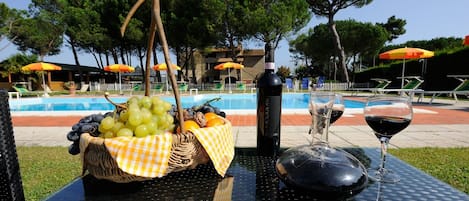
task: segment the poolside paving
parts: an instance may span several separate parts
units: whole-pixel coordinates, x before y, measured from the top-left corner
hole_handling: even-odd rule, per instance
[[[456,102],[449,100],[440,100],[431,104],[414,104],[415,111],[414,118],[410,126],[390,140],[390,148],[418,147],[469,147],[469,101],[462,101]],[[31,116],[19,115],[12,111],[12,119],[16,142],[16,146],[67,146],[71,144],[65,137],[71,126],[77,122],[83,115],[49,116],[45,114]],[[364,120],[363,115],[359,112],[350,112],[345,115],[330,128],[330,142],[333,146],[344,147],[358,146],[363,147],[379,147],[378,141]],[[305,113],[286,113],[281,116],[281,147],[288,147],[307,144],[311,137],[307,134],[311,117]],[[247,114],[228,114],[227,118],[232,123],[235,142],[237,147],[256,147],[256,117],[254,113]],[[360,97],[353,97],[359,100]]]

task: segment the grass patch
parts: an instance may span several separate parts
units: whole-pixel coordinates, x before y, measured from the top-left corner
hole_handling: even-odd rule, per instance
[[[67,147],[23,147],[19,146],[17,150],[20,163],[21,174],[25,193],[26,200],[30,201],[37,200],[43,200],[81,174],[81,165],[79,156],[73,156],[68,153]],[[390,153],[404,161],[466,193],[469,194],[469,153],[469,148],[405,148],[401,149],[389,149]]]
[[[449,184],[455,188],[469,194],[469,148],[403,148],[401,149],[389,149],[389,152],[393,155],[434,177]]]
[[[23,186],[26,200],[31,201],[42,200],[68,183],[81,174],[81,164],[79,156],[73,156],[68,153],[68,147],[23,147],[19,146],[17,149]]]

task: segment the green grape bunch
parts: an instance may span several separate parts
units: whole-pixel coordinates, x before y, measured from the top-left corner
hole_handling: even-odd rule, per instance
[[[129,98],[125,104],[114,104],[106,95],[105,98],[117,107],[114,111],[103,114],[94,114],[86,116],[79,120],[79,122],[73,125],[71,131],[67,133],[66,138],[73,143],[69,147],[69,154],[76,155],[80,153],[79,144],[81,134],[88,133],[94,137],[110,138],[117,137],[145,137],[151,135],[156,135],[174,131],[175,127],[174,117],[169,112],[173,107],[170,103],[163,100],[156,96],[151,97],[145,96],[141,97],[135,96]]]
[[[174,130],[174,117],[168,112],[172,109],[172,105],[168,102],[161,99],[157,96],[151,96],[153,97],[145,96],[140,97],[138,96],[133,96],[127,100],[127,102],[123,105],[117,105],[114,115],[108,116],[102,119],[98,129],[100,134],[99,136],[104,138],[123,137],[145,137],[151,135],[163,134],[165,132]]]

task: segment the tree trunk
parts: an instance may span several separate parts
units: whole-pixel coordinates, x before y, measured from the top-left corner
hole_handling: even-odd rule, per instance
[[[138,48],[137,51],[138,56],[140,65],[142,68],[145,66],[144,60],[143,60],[146,56],[142,51],[142,49]]]
[[[157,65],[159,63],[156,52],[157,52],[156,47],[156,45],[153,46],[153,52],[152,50],[154,65]],[[162,82],[162,80],[161,76],[160,71],[156,71],[156,76],[157,82]]]
[[[338,54],[339,60],[339,65],[342,72],[342,76],[344,77],[348,85],[349,81],[349,78],[345,60],[345,54],[344,49],[341,44],[340,37],[336,29],[335,23],[333,19],[333,16],[329,16],[329,19],[328,24],[330,29],[333,34],[334,38],[334,42],[336,50]]]
[[[196,73],[196,66],[194,60],[194,56],[193,54],[195,51],[192,47],[189,51],[189,58],[186,60],[188,60],[188,64],[190,67],[192,71],[191,75],[192,75],[190,80],[189,81],[190,83],[197,84]]]
[[[181,48],[176,47],[175,50],[176,60],[176,64],[182,68],[184,67],[180,64],[181,62],[181,56],[182,58]],[[181,69],[180,72],[179,71],[176,78],[176,82],[178,80],[181,80],[181,74],[182,74],[184,69]],[[169,66],[168,68],[170,68]],[[168,77],[168,74],[167,75]]]
[[[119,62],[118,56],[116,50],[117,49],[111,49],[111,53],[114,64],[118,64]],[[110,65],[110,63],[106,64],[109,65]]]
[[[83,81],[83,77],[81,68],[78,57],[76,49],[74,42],[75,41],[71,38],[69,42],[71,46],[72,51],[75,61],[76,65],[78,69],[79,75],[79,79],[80,85]],[[69,81],[73,81],[74,80],[69,80]],[[73,77],[71,78],[73,79]]]
[[[95,53],[92,53],[93,58],[94,58],[97,65],[101,70],[102,68],[102,66],[101,66],[98,58]]]

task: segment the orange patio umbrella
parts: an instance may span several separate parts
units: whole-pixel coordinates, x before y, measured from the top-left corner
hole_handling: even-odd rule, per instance
[[[22,67],[21,70],[26,72],[35,71],[47,71],[62,70],[62,68],[61,67],[54,64],[42,62],[38,62],[36,63],[32,63]],[[45,82],[44,73],[42,73],[42,79],[44,92],[44,96],[47,97],[49,96],[47,92],[47,87]]]
[[[434,52],[427,50],[419,48],[413,48],[405,47],[403,48],[399,48],[387,51],[383,53],[379,54],[379,58],[382,59],[394,60],[401,59],[403,60],[403,64],[401,80],[401,89],[404,85],[405,64],[405,59],[418,59],[429,58],[434,56]]]
[[[167,69],[167,64],[165,63],[159,63],[161,64],[154,65],[153,68],[155,70],[160,71],[164,70],[165,72]],[[173,70],[181,70],[181,67],[178,66],[174,64],[171,65]],[[166,78],[166,93],[168,93],[169,89],[169,88],[168,84],[169,85],[167,77]]]
[[[104,70],[110,72],[115,72],[119,73],[124,72],[134,72],[135,70],[135,68],[124,64],[115,64],[111,65],[104,67]]]
[[[429,58],[434,56],[434,52],[427,50],[419,48],[413,48],[405,47],[403,48],[399,48],[387,51],[383,53],[379,54],[379,58],[382,59],[390,59],[388,60],[397,59],[412,59]]]
[[[224,62],[226,63],[222,63],[215,66],[214,69],[219,70],[223,70],[231,68],[236,69],[240,69],[244,68],[244,65],[238,63],[230,62]]]
[[[215,70],[226,70],[227,68],[229,75],[228,74],[229,85],[229,91],[231,94],[231,81],[230,68],[237,69],[243,69],[244,67],[244,65],[238,63],[230,62],[227,62],[219,64],[214,67]]]
[[[166,63],[162,63],[160,64],[155,65],[154,64],[153,69],[158,71],[163,70],[167,70],[167,66]],[[172,69],[181,70],[181,67],[178,66],[174,64],[172,64]]]
[[[469,35],[466,35],[464,41],[463,40],[463,45],[469,45]]]
[[[120,94],[122,94],[121,81],[121,73],[130,72],[134,72],[135,70],[135,68],[124,64],[114,64],[112,65],[111,65],[104,67],[104,71],[112,72],[117,73],[118,73],[119,87]]]

